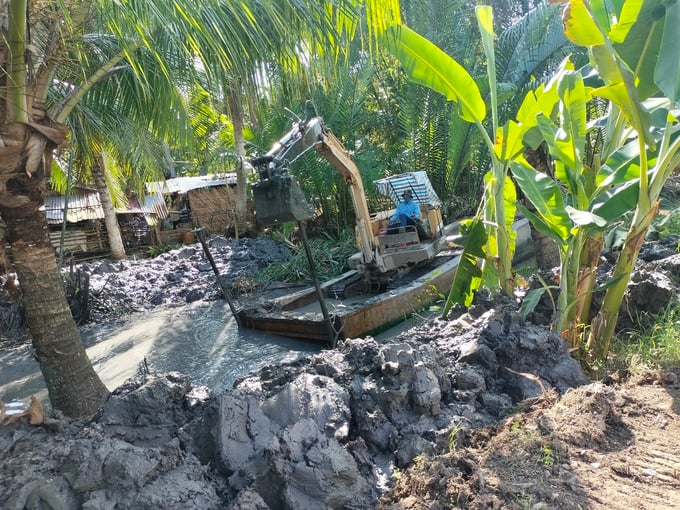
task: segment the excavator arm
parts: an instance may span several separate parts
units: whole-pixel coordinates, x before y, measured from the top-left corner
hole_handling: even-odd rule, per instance
[[[259,181],[254,187],[255,203],[256,209],[271,211],[274,199],[287,203],[273,204],[282,210],[282,222],[292,217],[298,218],[294,212],[291,216],[286,214],[299,200],[298,188],[293,177],[288,174],[288,167],[304,153],[313,148],[330,163],[332,167],[342,175],[345,183],[349,188],[356,216],[356,224],[363,264],[375,267],[379,270],[383,269],[377,248],[378,242],[371,229],[371,220],[363,184],[359,170],[341,143],[323,123],[320,117],[315,117],[307,121],[300,121],[264,155],[251,160],[251,164],[257,169]],[[258,186],[263,190],[267,192],[257,192]]]

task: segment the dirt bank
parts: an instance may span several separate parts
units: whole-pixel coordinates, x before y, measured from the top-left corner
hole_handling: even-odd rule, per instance
[[[594,383],[572,390],[561,398],[550,392],[525,402],[498,424],[473,431],[440,456],[418,458],[377,506],[382,510],[448,509],[453,508],[482,509],[589,509],[615,510],[671,509],[680,507],[680,454],[678,449],[680,433],[680,387],[677,383],[677,371],[662,374],[650,373],[625,382],[609,385]]]
[[[4,454],[0,477],[0,503],[6,508],[169,508],[257,508],[243,502],[257,500],[260,508],[373,508],[399,472],[406,469],[418,455],[433,455],[445,448],[457,433],[494,423],[507,414],[515,402],[540,395],[544,387],[560,393],[588,382],[557,336],[540,327],[514,328],[505,323],[506,310],[489,310],[478,316],[467,315],[460,321],[436,321],[382,345],[369,338],[344,341],[337,350],[327,350],[292,364],[268,367],[237,382],[231,391],[214,395],[180,375],[154,375],[117,390],[93,422],[58,422],[34,429],[20,422],[0,428],[0,450]],[[524,374],[528,366],[539,367],[530,378]]]
[[[588,380],[561,340],[541,326],[517,320],[516,303],[508,300],[485,300],[481,294],[471,309],[452,320],[435,320],[381,344],[370,338],[345,340],[339,347],[285,365],[268,367],[238,381],[230,391],[214,394],[179,374],[149,374],[118,389],[93,421],[73,422],[51,415],[47,424],[29,425],[29,416],[0,427],[0,508],[173,509],[381,508],[385,509],[510,508],[659,509],[679,507],[680,436],[678,372],[669,372],[595,382]],[[647,273],[667,287],[670,300],[680,287],[680,254],[643,261]],[[654,286],[637,279],[628,301],[650,309],[660,302]],[[165,305],[186,297],[167,288]],[[118,267],[116,279],[137,278]]]

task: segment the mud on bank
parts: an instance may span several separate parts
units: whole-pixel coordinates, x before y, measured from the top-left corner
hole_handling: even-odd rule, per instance
[[[161,307],[177,307],[200,301],[211,302],[222,298],[220,285],[200,243],[195,243],[164,253],[152,258],[118,261],[106,259],[74,265],[73,270],[65,267],[64,274],[80,272],[86,275],[89,285],[89,295],[88,310],[74,310],[74,316],[82,319],[81,324],[101,324],[122,319],[134,313]],[[245,238],[238,240],[213,235],[207,243],[223,283],[233,293],[234,299],[247,298],[250,291],[264,288],[252,289],[252,278],[264,268],[274,263],[288,260],[291,256],[290,250],[284,243],[265,237],[254,239]],[[0,287],[0,340],[25,342],[28,338],[18,292],[11,293]],[[0,276],[0,283],[13,276],[9,275]]]
[[[119,387],[93,421],[72,422],[59,418],[50,428],[19,423],[0,428],[0,506],[4,509],[43,508],[131,509],[196,508],[270,509],[279,508],[580,508],[673,508],[679,487],[677,377],[672,371],[631,386],[590,384],[559,338],[540,326],[516,320],[516,304],[508,301],[485,301],[481,295],[473,307],[455,320],[436,320],[381,344],[369,338],[348,340],[335,351],[326,351],[289,365],[268,367],[237,382],[233,390],[216,395],[179,374],[155,374]],[[669,299],[676,295],[680,276],[680,255],[645,262],[645,269],[666,287]],[[644,283],[631,293],[634,303],[659,303],[653,286]],[[118,270],[114,275],[148,284],[148,280]],[[183,297],[168,287],[166,304]],[[185,270],[177,273],[195,275],[188,262]],[[181,265],[180,254],[169,254]]]
[[[0,503],[5,508],[39,507],[66,508],[373,508],[394,479],[395,472],[406,469],[417,455],[433,455],[446,449],[453,435],[498,421],[518,401],[539,395],[547,387],[559,393],[587,382],[577,362],[572,359],[559,338],[540,327],[511,328],[501,312],[489,310],[478,317],[467,316],[459,321],[437,321],[381,345],[369,338],[344,341],[338,350],[325,351],[293,364],[266,368],[237,382],[233,390],[215,396],[203,388],[192,388],[189,379],[178,374],[154,376],[118,389],[93,422],[64,423],[60,433],[20,424],[0,428],[0,451],[4,452],[0,481]],[[528,367],[541,367],[529,378],[523,375]]]

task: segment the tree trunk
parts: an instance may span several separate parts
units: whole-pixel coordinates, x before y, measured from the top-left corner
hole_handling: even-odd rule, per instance
[[[98,158],[98,164],[92,168],[92,173],[95,183],[96,188],[99,193],[102,207],[104,214],[104,219],[110,247],[112,260],[123,260],[127,258],[118,223],[116,214],[106,182],[104,165],[105,163],[101,154]]]
[[[165,157],[168,168],[168,178],[176,178],[177,176],[176,168],[168,143],[164,141],[162,146],[164,158]]]
[[[245,140],[243,134],[243,112],[240,100],[240,85],[232,83],[228,93],[228,100],[229,108],[232,118],[235,148],[238,160],[236,167],[236,175],[237,179],[236,192],[235,219],[236,225],[235,227],[237,235],[239,231],[244,232],[248,230],[247,221],[247,166],[244,164],[245,160]]]
[[[8,228],[15,269],[19,279],[26,318],[42,373],[44,377],[52,405],[72,417],[90,416],[99,409],[108,391],[95,372],[87,356],[64,294],[61,276],[57,268],[56,257],[47,232],[47,224],[44,214],[36,209],[38,204],[32,203],[19,209],[11,210],[1,209]]]
[[[51,244],[46,216],[41,208],[44,204],[43,194],[47,183],[53,145],[42,135],[25,124],[14,125],[4,127],[12,136],[4,136],[5,147],[0,148],[0,172],[6,185],[6,190],[0,190],[0,213],[7,226],[7,236],[20,285],[27,323],[52,405],[71,417],[88,417],[95,413],[108,395],[108,391],[94,370],[83,346],[80,335],[67,303],[54,249]],[[43,153],[42,163],[37,165],[34,172],[27,173],[27,162],[35,161],[37,149]],[[50,132],[51,128],[31,125],[42,132]],[[56,128],[54,133],[66,130]]]

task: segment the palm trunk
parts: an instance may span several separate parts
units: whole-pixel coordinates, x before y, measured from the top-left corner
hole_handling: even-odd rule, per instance
[[[238,91],[241,87],[237,84],[232,84],[228,93],[228,102],[233,124],[234,140],[238,162],[236,166],[236,172],[237,182],[236,189],[235,224],[235,230],[238,238],[238,231],[247,231],[247,183],[246,168],[243,162],[245,158],[245,140],[243,134],[243,112]]]
[[[100,155],[98,159],[99,164],[92,167],[92,173],[95,183],[96,188],[99,193],[102,207],[104,214],[104,218],[112,259],[117,260],[123,260],[127,258],[115,211],[106,182],[103,157]]]
[[[40,176],[29,177],[22,167],[18,167],[7,183],[12,199],[0,201],[0,212],[7,226],[7,235],[14,261],[14,265],[20,284],[27,323],[52,405],[71,417],[86,417],[91,415],[100,407],[108,392],[91,365],[84,348],[79,333],[65,297],[62,280],[57,264],[55,252],[51,244],[45,212],[40,210],[43,203],[42,192],[47,180]]]

